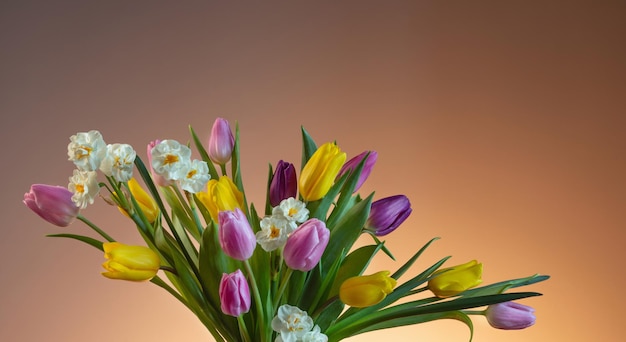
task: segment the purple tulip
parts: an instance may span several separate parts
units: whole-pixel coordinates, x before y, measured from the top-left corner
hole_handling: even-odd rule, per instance
[[[343,165],[338,174],[337,179],[344,175],[345,173],[354,171],[367,155],[367,158],[360,174],[356,185],[354,191],[356,192],[362,185],[369,176],[377,160],[377,151],[365,151],[360,154],[352,158]]]
[[[219,242],[225,254],[235,259],[243,261],[249,259],[252,255],[256,246],[256,237],[244,213],[238,207],[233,211],[222,211],[218,213],[219,231]]]
[[[533,325],[535,323],[534,308],[513,302],[505,302],[488,306],[486,313],[486,318],[491,326],[498,329],[513,330],[523,329]]]
[[[277,165],[270,183],[269,194],[269,200],[272,207],[278,206],[282,200],[292,197],[296,198],[297,190],[297,184],[295,168],[293,164],[280,160]]]
[[[72,192],[65,188],[60,186],[56,186],[41,184],[33,184],[30,188],[29,192],[24,194],[24,198],[23,203],[45,220],[52,224],[62,227],[68,226],[77,216],[79,212],[79,208],[72,200]]]
[[[223,313],[232,316],[237,317],[244,313],[248,312],[250,308],[251,302],[249,286],[245,277],[239,269],[234,272],[229,274],[224,273],[219,286],[219,293],[221,304],[221,309]]]
[[[160,186],[166,187],[172,184],[173,184],[173,182],[168,180],[164,177],[158,174],[153,170],[152,163],[152,149],[162,141],[160,140],[155,140],[150,142],[147,146],[147,158],[152,177],[154,183]]]
[[[412,212],[411,206],[408,198],[403,195],[395,195],[378,200],[372,203],[370,213],[365,225],[365,229],[378,236],[383,236],[388,234],[395,230]]]
[[[288,238],[283,252],[285,262],[289,268],[302,271],[308,271],[315,267],[321,258],[324,251],[329,241],[330,231],[326,228],[325,223],[317,219],[313,218],[306,221],[295,230]]]
[[[228,120],[221,118],[217,118],[213,124],[208,144],[208,155],[212,161],[218,164],[226,164],[231,158],[235,141]]]

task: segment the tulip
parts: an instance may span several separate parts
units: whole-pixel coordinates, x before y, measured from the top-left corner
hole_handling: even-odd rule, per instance
[[[151,249],[144,246],[135,246],[125,245],[118,242],[103,243],[104,255],[107,260],[103,263],[103,267],[108,271],[101,274],[109,279],[119,279],[133,281],[140,281],[149,280],[155,276],[159,269],[160,265],[160,257]]]
[[[219,212],[233,210],[236,208],[243,208],[243,194],[232,181],[228,176],[221,176],[218,180],[212,179],[207,182],[207,192],[200,192],[196,193],[197,197],[209,212],[213,220],[217,221]]]
[[[33,184],[30,188],[29,192],[24,194],[24,198],[23,203],[42,218],[50,223],[60,227],[66,227],[76,218],[79,212],[79,208],[72,200],[73,193],[66,188],[60,186],[56,186],[41,184]]]
[[[217,118],[212,127],[208,145],[208,155],[212,161],[218,164],[226,164],[231,158],[235,142],[228,120],[221,118]]]
[[[154,140],[147,145],[147,158],[151,173],[154,183],[160,186],[166,187],[174,183],[173,182],[173,181],[168,180],[164,177],[161,175],[157,174],[154,170],[152,166],[152,149],[162,141],[160,140]]]
[[[369,215],[364,228],[368,231],[378,236],[383,236],[388,234],[395,230],[410,215],[412,211],[409,199],[403,195],[395,195],[378,200],[372,203]]]
[[[272,207],[278,206],[282,200],[292,197],[296,198],[297,189],[296,172],[293,164],[280,160],[277,165],[271,180],[269,190],[269,200]]]
[[[438,297],[443,298],[453,296],[478,285],[482,282],[482,264],[475,260],[459,265],[443,269],[435,272],[433,278],[430,279],[428,283],[428,288]]]
[[[300,194],[305,201],[314,201],[320,199],[325,196],[332,186],[337,175],[346,160],[346,154],[339,149],[335,144],[329,142],[319,147],[314,153],[302,169],[299,181]]]
[[[159,210],[157,205],[153,198],[141,187],[135,178],[131,178],[128,182],[128,187],[131,193],[137,202],[141,210],[146,218],[150,223],[154,222],[159,214]],[[125,215],[129,216],[125,210],[120,207],[117,208]]]
[[[535,323],[534,308],[513,302],[505,302],[488,306],[485,314],[488,321],[491,326],[498,329],[511,330],[523,329],[533,325]]]
[[[392,292],[396,284],[396,279],[392,278],[389,271],[381,271],[371,275],[363,276],[357,276],[349,278],[342,283],[339,294],[341,301],[350,306],[359,308],[368,307],[380,303],[386,296]]]
[[[238,207],[233,211],[221,211],[218,216],[219,228],[219,242],[225,254],[235,259],[243,261],[249,259],[252,255],[256,246],[256,237],[244,213]]]
[[[236,317],[240,316],[240,315],[249,311],[251,303],[250,292],[249,286],[245,277],[239,269],[234,272],[229,274],[224,273],[219,286],[219,293],[221,304],[221,308],[222,312],[228,315]]]
[[[298,227],[288,238],[284,248],[283,254],[285,262],[289,268],[305,272],[310,270],[316,266],[320,259],[329,241],[330,232],[323,221],[314,218],[308,220]]]
[[[354,171],[362,161],[365,158],[367,158],[359,176],[357,183],[354,189],[354,193],[358,190],[369,176],[377,160],[377,152],[373,151],[365,151],[360,154],[354,157],[345,163],[340,170],[337,176],[337,179],[344,175],[345,173]]]

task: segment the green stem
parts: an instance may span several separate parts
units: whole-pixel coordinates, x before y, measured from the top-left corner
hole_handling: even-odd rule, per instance
[[[258,325],[260,329],[261,342],[266,341],[265,331],[267,327],[265,326],[264,307],[263,303],[262,303],[256,280],[248,259],[242,262],[250,278],[253,295],[255,302],[257,311],[258,319]]]
[[[249,342],[251,341],[250,336],[248,331],[244,320],[243,319],[243,315],[239,315],[237,318],[239,324],[240,334],[244,342]]]
[[[98,227],[86,218],[80,214],[77,217],[77,218],[91,228],[108,241],[110,242],[114,242],[115,240],[105,232]]]
[[[227,175],[226,164],[219,164],[221,169],[222,175],[225,175],[223,176]]]
[[[187,199],[192,213],[192,216],[199,232],[200,236],[202,236],[203,232],[203,227],[200,221],[199,217],[197,213],[196,206],[193,196],[193,194],[186,192]]]
[[[287,268],[287,270],[282,280],[279,288],[277,293],[275,294],[274,299],[273,308],[277,308],[280,301],[291,276],[293,273],[293,269]]]
[[[330,298],[319,307],[312,313],[311,317],[315,320],[323,310],[340,298],[337,296],[335,296]]]

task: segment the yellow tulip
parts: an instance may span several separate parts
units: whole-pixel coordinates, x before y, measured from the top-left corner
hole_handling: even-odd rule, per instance
[[[346,157],[346,153],[342,152],[336,144],[329,142],[319,147],[314,153],[302,169],[299,181],[299,190],[302,197],[305,201],[314,201],[320,199],[325,196],[332,186],[337,175],[344,164]]]
[[[243,209],[243,194],[236,186],[228,176],[221,176],[218,180],[210,179],[207,185],[207,192],[200,192],[196,194],[199,199],[209,212],[214,222],[217,222],[218,218],[218,213],[221,211],[232,211],[236,208]]]
[[[128,182],[128,186],[131,193],[137,202],[141,210],[146,217],[149,222],[154,222],[159,214],[159,210],[157,205],[153,198],[141,187],[135,178],[131,178]],[[124,215],[129,216],[127,212],[123,208],[117,207]]]
[[[464,264],[442,269],[434,273],[434,277],[429,280],[428,287],[437,297],[445,298],[446,297],[454,296],[480,284],[482,281],[481,277],[483,268],[482,263],[478,263],[475,259]]]
[[[103,243],[104,255],[107,260],[102,265],[107,271],[102,273],[103,276],[112,279],[118,279],[134,281],[140,281],[149,280],[155,276],[159,269],[160,265],[160,257],[151,249],[144,246],[135,246],[125,245],[118,242]]]
[[[371,306],[380,303],[387,295],[391,293],[396,285],[396,280],[390,277],[390,271],[381,271],[371,275],[363,276],[357,276],[349,278],[343,282],[340,288],[339,295],[342,302],[350,306],[359,308]]]

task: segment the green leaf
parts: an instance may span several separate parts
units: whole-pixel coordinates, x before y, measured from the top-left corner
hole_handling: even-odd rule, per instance
[[[301,127],[303,144],[302,147],[302,159],[301,168],[303,168],[316,150],[317,150],[317,146],[314,141],[308,133],[304,128],[303,126]]]
[[[435,241],[439,239],[439,237],[434,237],[436,238],[433,238],[428,242],[419,250],[402,266],[392,275],[392,278],[397,279],[399,279],[413,264],[430,245]]]
[[[195,145],[203,161],[204,161],[208,164],[209,172],[211,179],[220,179],[216,169],[203,145],[201,141],[196,134],[191,125],[190,124],[189,129],[191,134]]]
[[[60,237],[74,239],[80,241],[81,241],[98,249],[102,251],[103,251],[103,242],[90,237],[80,235],[72,234],[51,234],[45,236],[50,237]]]
[[[536,274],[528,277],[510,280],[500,282],[464,291],[460,296],[465,297],[472,297],[490,295],[502,293],[509,289],[517,287],[524,286],[543,281],[549,279],[549,276],[545,275],[540,275]]]

